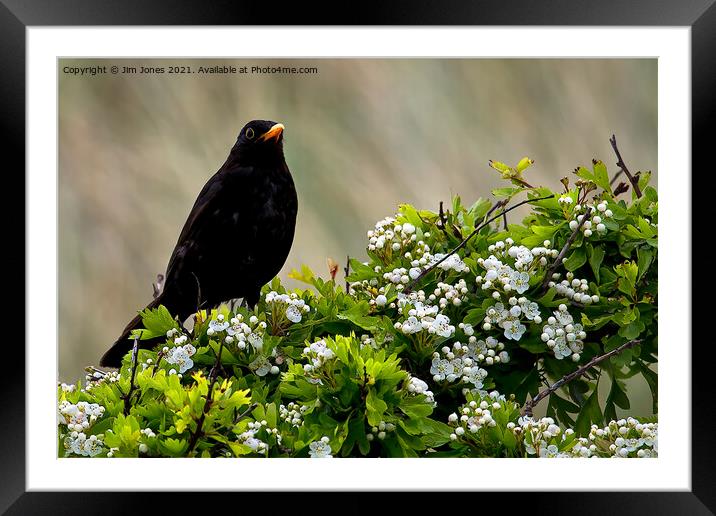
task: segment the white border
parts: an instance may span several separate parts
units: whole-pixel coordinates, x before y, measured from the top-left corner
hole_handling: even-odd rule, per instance
[[[690,287],[687,274],[670,274],[690,266],[690,209],[690,32],[689,28],[268,28],[32,28],[27,30],[27,192],[27,382],[27,490],[73,490],[344,489],[625,490],[690,490],[690,362]],[[660,458],[648,460],[397,459],[345,459],[325,461],[302,459],[237,460],[149,459],[96,460],[56,459],[55,404],[57,370],[56,343],[48,338],[47,329],[57,327],[57,312],[46,310],[46,301],[57,298],[57,160],[57,60],[58,56],[265,57],[381,57],[659,57],[659,186],[661,207],[660,226],[660,276],[659,294],[661,307],[659,381],[660,411]]]

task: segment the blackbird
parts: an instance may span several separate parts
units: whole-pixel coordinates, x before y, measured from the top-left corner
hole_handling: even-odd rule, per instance
[[[283,154],[283,125],[272,121],[254,120],[245,125],[224,164],[208,181],[199,194],[181,232],[168,263],[163,290],[146,308],[153,308],[163,305],[182,322],[201,308],[212,307],[230,299],[243,298],[249,307],[254,307],[259,298],[261,287],[272,279],[281,269],[289,253],[293,241],[297,211],[297,193]],[[123,356],[133,347],[129,332],[142,326],[139,314],[127,325],[122,334],[100,360],[102,366],[119,367]],[[151,340],[140,341],[141,348],[150,348],[160,342]]]

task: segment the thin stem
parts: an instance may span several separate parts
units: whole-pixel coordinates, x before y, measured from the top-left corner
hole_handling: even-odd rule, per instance
[[[625,173],[631,184],[638,199],[642,197],[642,193],[638,184],[638,179],[633,176],[629,171],[624,162],[617,146],[615,135],[611,135],[610,142],[616,155],[618,160],[617,163],[623,173]],[[619,174],[618,173],[612,181],[613,182]]]
[[[489,224],[498,218],[503,217],[506,213],[515,209],[525,204],[553,198],[554,195],[544,197],[529,199],[522,201],[511,207],[506,209],[482,223],[477,227],[466,237],[462,240],[460,244],[438,261],[427,268],[416,278],[412,281],[404,291],[405,294],[410,293],[415,286],[429,273],[455,253],[464,248],[471,239]]]
[[[346,260],[346,265],[344,268],[345,285],[345,289],[346,293],[349,293],[350,288],[348,279],[347,279],[350,273],[350,257],[351,256],[347,255]]]
[[[130,384],[128,393],[124,397],[124,415],[128,416],[131,408],[131,398],[135,386],[134,384],[136,373],[138,358],[138,345],[139,337],[135,337],[133,346],[132,351],[132,364],[130,380]]]
[[[238,417],[234,420],[234,424],[237,424],[242,420],[249,416],[252,411],[258,406],[258,403],[252,403],[247,409],[237,416]]]
[[[592,211],[592,207],[587,207],[582,219],[572,233],[562,248],[560,252],[552,264],[547,270],[541,287],[542,291],[546,291],[553,274],[562,263],[563,259],[570,248],[580,230],[588,218]]]
[[[213,395],[213,387],[216,381],[218,375],[218,371],[221,366],[221,356],[223,349],[223,340],[221,340],[215,363],[209,373],[209,381],[208,390],[204,406],[201,414],[197,422],[197,426],[190,439],[188,453],[192,452],[202,434],[202,429],[205,418],[211,406]]]
[[[447,220],[444,212],[443,201],[439,201],[439,213],[438,211],[439,218],[439,223],[435,225],[447,236],[449,236],[449,235],[446,228],[446,224]]]
[[[534,406],[547,396],[571,381],[585,374],[590,368],[603,361],[617,354],[642,342],[642,339],[634,339],[605,354],[595,357],[587,363],[570,374],[566,375],[546,389],[537,394],[535,397],[526,402],[522,410],[523,415],[532,416]]]

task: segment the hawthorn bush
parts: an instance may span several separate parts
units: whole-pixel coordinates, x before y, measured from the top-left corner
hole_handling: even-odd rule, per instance
[[[305,267],[290,274],[309,287],[288,292],[277,278],[264,288],[255,310],[227,305],[198,312],[190,332],[163,307],[143,312],[144,329],[135,332],[135,350],[127,354],[119,372],[89,368],[85,384],[59,385],[58,448],[59,456],[166,457],[654,457],[659,452],[656,416],[619,418],[616,410],[631,408],[624,380],[642,374],[653,394],[653,413],[657,414],[657,193],[644,172],[612,188],[605,164],[595,160],[590,168],[578,167],[572,184],[566,177],[559,192],[529,186],[522,173],[533,162],[525,157],[516,167],[490,162],[512,186],[492,191],[496,201],[480,199],[467,206],[456,196],[448,209],[420,210],[406,204],[367,233],[367,261],[350,260],[346,285],[335,283],[335,263],[324,280]],[[519,198],[532,209],[521,223],[508,223],[508,205]],[[153,350],[137,350],[137,340],[166,335],[166,343]],[[543,401],[546,417],[534,418],[532,408]],[[600,399],[597,387],[608,383],[607,399]]]

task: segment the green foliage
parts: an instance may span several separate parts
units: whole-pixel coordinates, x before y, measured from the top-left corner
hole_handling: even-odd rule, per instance
[[[119,372],[90,371],[85,386],[60,386],[59,456],[267,457],[396,457],[651,456],[656,453],[656,424],[618,418],[618,411],[631,408],[624,380],[641,374],[653,393],[653,409],[657,412],[657,297],[658,201],[645,173],[641,176],[643,195],[628,202],[612,192],[605,164],[595,160],[590,168],[576,168],[576,183],[548,199],[530,202],[531,212],[519,223],[498,219],[470,238],[456,256],[448,254],[482,223],[495,205],[483,198],[466,207],[456,196],[449,209],[437,213],[403,204],[396,215],[378,222],[368,235],[367,261],[350,260],[349,288],[322,278],[306,267],[289,275],[308,286],[288,293],[277,278],[265,287],[256,309],[221,307],[197,313],[193,330],[188,333],[163,306],[141,312],[145,328],[136,332],[143,339],[166,336],[165,344],[139,352],[136,364],[128,353]],[[637,339],[639,343],[593,366],[546,397],[547,417],[539,420],[521,416],[524,402],[591,360]],[[516,167],[490,162],[512,186],[492,192],[503,201],[523,195],[535,199],[554,194],[549,189],[529,187],[522,173],[533,162],[525,157]],[[599,399],[598,385],[609,385],[606,400]],[[562,263],[552,264],[568,242]]]

